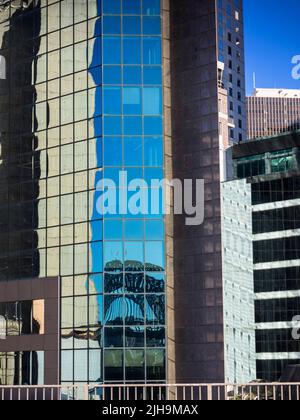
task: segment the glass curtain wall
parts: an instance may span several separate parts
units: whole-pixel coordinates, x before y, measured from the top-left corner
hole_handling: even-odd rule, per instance
[[[0,80],[0,124],[1,136],[0,187],[0,279],[61,276],[61,382],[86,382],[165,381],[165,271],[164,220],[162,212],[102,216],[98,205],[101,194],[98,187],[104,177],[119,182],[119,171],[126,170],[128,181],[138,178],[148,181],[163,178],[163,137],[161,0],[40,0],[20,8],[7,7],[0,11],[0,54],[6,65],[6,80]],[[145,187],[145,192],[150,198],[151,190]]]

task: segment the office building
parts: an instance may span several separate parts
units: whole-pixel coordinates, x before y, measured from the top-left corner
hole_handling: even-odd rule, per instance
[[[224,355],[220,180],[226,176],[225,150],[232,143],[243,139],[245,129],[242,1],[180,0],[21,0],[1,2],[0,15],[1,57],[0,104],[1,150],[0,267],[1,337],[0,347],[2,384],[54,383],[195,382],[224,382]],[[119,182],[120,170],[127,171],[128,179],[205,179],[205,222],[202,226],[186,227],[185,216],[164,216],[162,211],[144,215],[103,215],[99,203],[103,179]]]
[[[226,381],[243,383],[259,379],[268,382],[278,381],[289,365],[298,365],[300,361],[300,341],[294,339],[292,334],[293,318],[299,315],[300,307],[299,256],[300,164],[300,131],[292,133],[250,142],[232,147],[234,166],[234,179],[222,184],[224,276],[224,296]]]
[[[286,132],[300,129],[300,90],[284,89],[260,89],[255,89],[253,95],[246,98],[247,110],[248,138],[251,139],[267,137]]]

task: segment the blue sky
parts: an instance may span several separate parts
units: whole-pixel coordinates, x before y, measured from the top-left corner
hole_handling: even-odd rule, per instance
[[[256,83],[257,87],[280,88],[291,88],[300,89],[300,80],[294,80],[291,75],[292,67],[291,61],[293,56],[300,55],[300,27],[299,23],[300,11],[300,0],[244,0],[245,20],[245,38],[247,85],[247,94],[251,93],[253,88],[253,72],[256,72]]]

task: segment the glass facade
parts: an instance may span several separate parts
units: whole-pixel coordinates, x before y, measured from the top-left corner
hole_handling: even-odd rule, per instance
[[[240,179],[244,178],[276,173],[282,173],[293,170],[295,170],[299,167],[298,149],[288,149],[290,150],[285,150],[250,156],[236,159],[235,166],[235,176]]]
[[[61,382],[87,382],[164,381],[166,377],[165,354],[165,264],[164,219],[162,212],[131,215],[101,215],[98,204],[101,194],[96,187],[106,178],[119,181],[119,171],[127,171],[128,179],[141,178],[147,180],[164,177],[161,7],[161,0],[42,0],[30,3],[27,8],[6,7],[0,14],[1,55],[6,63],[6,80],[0,80],[0,107],[1,155],[0,178],[0,280],[41,277],[61,277]],[[121,200],[116,203],[119,209],[123,204]]]

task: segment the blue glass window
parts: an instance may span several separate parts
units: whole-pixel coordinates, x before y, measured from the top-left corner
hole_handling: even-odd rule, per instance
[[[104,178],[107,179],[111,180],[117,185],[115,186],[119,186],[120,170],[119,168],[113,168],[105,167],[104,170]]]
[[[122,156],[122,138],[120,137],[105,137],[104,140],[104,164],[107,166],[122,166],[123,161]]]
[[[121,91],[121,87],[105,87],[103,88],[104,98],[104,114],[117,115],[121,115],[122,111],[121,104],[122,96]]]
[[[142,83],[141,68],[142,67],[136,66],[124,66],[124,84],[133,85],[138,85]]]
[[[104,225],[104,233],[105,239],[114,240],[122,240],[123,234],[123,227],[122,220],[105,220]]]
[[[121,64],[121,38],[119,37],[104,37],[103,40],[103,54],[104,64]]]
[[[162,180],[164,177],[164,173],[162,169],[160,168],[145,168],[145,175],[144,177],[149,186],[150,185],[151,185],[152,180]]]
[[[161,33],[161,21],[160,17],[144,17],[143,20],[143,34],[146,35],[160,35]]]
[[[159,220],[153,220],[151,221],[146,221],[146,238],[149,240],[163,240],[164,238],[164,225],[163,221]]]
[[[101,38],[95,38],[93,39],[88,41],[89,49],[89,50],[92,54],[93,55],[89,58],[90,66],[90,67],[94,67],[99,66],[103,63],[101,62],[102,52],[102,42]],[[83,58],[82,57],[82,49],[79,49],[79,46],[83,46],[80,44],[78,44],[76,50],[77,50],[78,47],[78,53],[77,51],[75,52],[76,56]],[[65,50],[62,50],[62,54],[63,52]]]
[[[144,115],[161,115],[162,113],[162,89],[158,87],[148,87],[143,89],[143,111]]]
[[[142,240],[144,237],[144,225],[142,221],[136,220],[126,220],[125,223],[124,227],[124,231],[125,239],[130,240]]]
[[[102,242],[95,242],[91,244],[91,249],[90,258],[92,262],[90,269],[92,273],[98,273],[103,271],[102,257],[103,255],[103,247]]]
[[[103,13],[106,14],[120,14],[121,12],[121,0],[102,0],[103,2]]]
[[[122,68],[119,66],[104,66],[103,70],[104,74],[104,83],[107,84],[121,84],[122,82]]]
[[[127,1],[123,1],[123,14],[140,14],[141,12],[141,0],[125,0]]]
[[[124,37],[123,40],[123,60],[124,64],[140,64],[141,62],[141,38],[137,37]]]
[[[103,34],[106,35],[108,34],[117,35],[121,34],[121,18],[117,16],[104,16],[103,19]]]
[[[126,168],[128,179],[128,183],[129,183],[133,180],[139,179],[143,179],[143,169],[141,168]]]
[[[151,137],[149,138],[145,138],[144,143],[144,164],[145,166],[149,166],[158,167],[163,165],[163,145],[162,138],[158,137]]]
[[[92,221],[90,222],[91,224],[92,237],[92,241],[101,241],[103,238],[103,221],[101,220],[97,220],[99,221]]]
[[[89,70],[93,78],[95,85],[101,85],[102,83],[102,68],[100,67],[96,67]]]
[[[124,141],[124,165],[127,166],[142,166],[143,162],[143,155],[142,138],[125,138]]]
[[[162,83],[162,72],[161,67],[150,67],[146,66],[143,70],[144,82],[145,85],[161,85]]]
[[[145,247],[145,251],[146,265],[147,263],[146,270],[149,271],[153,271],[153,264],[157,269],[157,271],[164,271],[164,265],[165,267],[164,258],[164,247],[163,242],[146,242]]]
[[[126,267],[127,271],[139,271],[141,270],[136,270],[132,263],[132,262],[136,263],[136,262],[143,265],[144,263],[144,251],[143,242],[125,242],[125,246],[124,259],[125,257]],[[137,267],[140,268],[142,267]]]
[[[89,287],[90,291],[93,290],[98,294],[103,293],[103,278],[101,274],[96,274],[89,277]]]
[[[142,103],[141,92],[141,88],[137,87],[128,87],[123,89],[123,111],[125,115],[138,115],[142,113]]]
[[[105,271],[113,271],[114,265],[118,266],[117,262],[122,263],[123,263],[123,246],[122,242],[110,242],[106,241],[108,242],[104,242],[104,265]]]
[[[122,133],[122,118],[120,117],[110,117],[106,116],[105,118],[104,116],[104,133],[107,135],[121,135]]]
[[[156,37],[145,37],[143,41],[143,56],[144,64],[154,65],[158,65],[161,64],[162,60],[161,39],[162,38]]]
[[[124,117],[124,134],[127,135],[142,135],[142,118],[138,117]]]
[[[143,0],[143,14],[146,15],[160,15],[161,12],[160,7],[160,0]]]
[[[145,135],[162,135],[163,127],[162,122],[162,118],[160,117],[145,117],[144,120],[144,131]]]
[[[164,292],[165,288],[165,275],[162,273],[147,273],[146,278],[146,291],[147,293],[151,293]]]
[[[123,18],[123,34],[126,35],[140,35],[141,33],[141,21],[140,17],[134,16],[126,16],[124,17]]]

